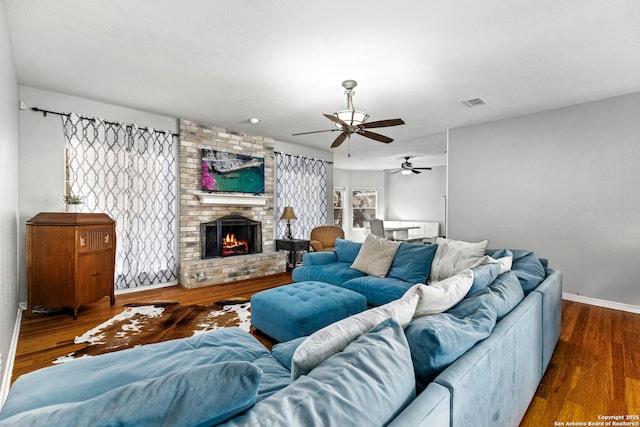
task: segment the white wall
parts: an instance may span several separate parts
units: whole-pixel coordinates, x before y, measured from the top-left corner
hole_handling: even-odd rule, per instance
[[[345,189],[345,210],[343,214],[343,228],[346,239],[356,241],[364,241],[365,235],[364,230],[360,229],[352,229],[351,192],[356,189],[377,189],[377,218],[385,220],[385,208],[387,201],[387,186],[385,173],[381,171],[355,171],[335,169],[334,174],[334,186]]]
[[[452,130],[449,137],[448,197],[449,201],[449,237],[473,241],[489,238],[491,247],[527,248],[550,260],[550,265],[564,271],[564,291],[581,296],[640,306],[638,279],[640,275],[640,162],[640,93],[628,95]]]
[[[54,211],[64,211],[65,207],[62,199],[65,189],[64,137],[61,116],[49,114],[45,117],[41,114],[28,110],[20,111],[20,155],[19,159],[20,171],[19,187],[21,195],[19,209],[19,270],[20,278],[19,297],[21,301],[26,301],[26,276],[24,263],[25,255],[24,241],[26,221],[40,212]],[[29,108],[36,107],[48,110],[67,113],[71,112],[90,117],[101,117],[111,121],[133,123],[162,130],[178,131],[176,118],[167,117],[68,95],[46,91],[20,85],[20,98]]]
[[[406,176],[399,173],[392,174],[388,172],[386,218],[388,220],[421,221],[438,221],[440,225],[440,234],[445,235],[445,204],[447,171],[446,170],[446,161],[442,153],[432,155],[431,159],[409,158],[414,167],[431,166],[433,170]],[[443,131],[425,137],[420,144],[432,151],[436,149],[446,150],[447,132]],[[439,161],[440,166],[432,166]]]
[[[7,361],[18,310],[17,286],[18,282],[17,254],[18,240],[18,204],[19,200],[18,185],[19,129],[18,100],[18,83],[14,59],[9,37],[6,7],[5,1],[0,1],[0,94],[0,163],[0,197],[1,201],[0,206],[0,352],[2,359],[0,366],[0,375],[8,379],[12,372],[6,372]],[[0,405],[2,404],[4,391],[0,389]]]
[[[403,175],[399,173],[393,174],[388,173],[388,181],[386,215],[385,219],[390,220],[419,221],[438,221],[440,225],[440,234],[444,236],[445,228],[446,166],[434,166],[431,171],[424,171],[420,174]]]

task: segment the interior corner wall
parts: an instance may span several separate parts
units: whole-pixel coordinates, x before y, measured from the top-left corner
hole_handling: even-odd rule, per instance
[[[0,162],[0,198],[2,202],[0,206],[0,352],[3,356],[0,366],[0,376],[12,374],[6,371],[7,362],[18,311],[18,298],[17,294],[18,278],[17,258],[18,248],[18,205],[19,201],[18,182],[19,170],[18,166],[19,148],[18,81],[9,34],[5,1],[0,3],[0,94]],[[0,390],[0,407],[3,400],[3,390]]]
[[[548,259],[551,267],[562,270],[564,291],[571,294],[621,303],[640,306],[640,294],[637,283],[640,276],[640,197],[640,92],[587,103],[451,130],[449,136],[448,159],[448,219],[449,237],[471,241],[489,238],[491,248],[520,248],[529,249]]]
[[[19,193],[20,193],[18,234],[19,250],[19,301],[26,301],[27,296],[26,291],[25,250],[24,245],[27,220],[40,212],[63,212],[65,208],[62,197],[65,190],[65,144],[61,116],[48,114],[45,118],[42,114],[28,110],[20,111]],[[25,103],[27,108],[36,107],[48,110],[67,113],[73,112],[88,117],[99,117],[113,121],[138,124],[142,126],[178,132],[177,119],[69,95],[23,86],[19,86],[19,99]],[[178,146],[176,143],[176,159]]]

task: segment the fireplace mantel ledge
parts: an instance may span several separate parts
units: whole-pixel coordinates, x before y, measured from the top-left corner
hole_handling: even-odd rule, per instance
[[[195,194],[200,200],[200,204],[211,205],[265,205],[270,196],[236,193],[215,193],[195,192]]]

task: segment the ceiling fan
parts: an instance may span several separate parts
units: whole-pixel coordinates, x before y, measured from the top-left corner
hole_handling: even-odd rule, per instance
[[[354,94],[353,90],[357,85],[356,80],[344,80],[341,85],[346,89],[347,101],[347,109],[338,111],[333,114],[322,114],[328,119],[335,123],[336,129],[331,129],[291,134],[294,136],[324,132],[341,131],[340,135],[332,143],[331,148],[335,148],[339,146],[354,133],[383,143],[391,143],[393,139],[383,135],[368,130],[366,129],[402,125],[406,123],[401,119],[389,119],[370,122],[365,121],[370,117],[366,113],[354,109],[352,99]]]
[[[404,175],[409,175],[412,173],[416,174],[420,174],[422,170],[432,170],[432,167],[414,167],[410,161],[409,163],[410,156],[404,156],[405,161],[402,163],[400,168],[392,169],[385,169],[385,171],[390,171],[392,174],[401,173]]]

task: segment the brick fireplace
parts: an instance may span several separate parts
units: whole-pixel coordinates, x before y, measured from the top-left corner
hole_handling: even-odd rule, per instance
[[[180,263],[180,285],[187,288],[194,288],[279,273],[286,271],[286,252],[275,252],[274,237],[275,233],[274,204],[274,165],[273,140],[265,137],[233,132],[201,123],[180,119],[180,151],[179,155],[180,199],[179,253]],[[260,196],[231,194],[207,194],[201,192],[201,153],[204,148],[265,158],[265,193]],[[201,226],[224,217],[243,217],[260,224],[261,236],[259,243],[262,252],[232,256],[203,257],[203,240],[201,234]]]

